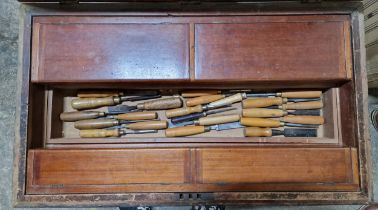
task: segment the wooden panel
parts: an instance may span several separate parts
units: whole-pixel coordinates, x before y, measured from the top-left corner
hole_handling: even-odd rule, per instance
[[[344,25],[344,21],[312,21],[308,19],[303,20],[299,17],[295,20],[293,17],[290,21],[282,22],[275,22],[273,17],[271,22],[258,22],[230,24],[195,24],[195,54],[196,58],[195,62],[195,80],[257,81],[306,80],[343,80],[350,79],[350,75],[348,75],[351,60],[348,53],[351,49],[345,50],[345,45],[350,48],[349,41],[345,41]]]
[[[224,184],[239,183],[330,183],[356,183],[356,178],[354,172],[357,166],[356,157],[351,155],[355,150],[352,151],[347,148],[321,148],[317,149],[289,148],[246,148],[242,149],[199,149],[198,152],[199,173],[197,181],[201,183],[220,183]]]
[[[130,24],[126,23],[116,24],[93,23],[89,24],[81,23],[69,23],[61,24],[57,22],[47,24],[37,23],[44,20],[44,17],[35,19],[34,25],[32,59],[32,82],[41,82],[93,81],[124,80],[157,80],[161,79],[168,80],[180,80],[189,79],[189,26],[185,24]]]
[[[89,185],[114,185],[143,184],[158,184],[152,188],[159,191],[159,184],[181,184],[187,181],[188,166],[187,161],[189,150],[185,149],[155,149],[151,150],[145,149],[131,149],[129,150],[33,150],[29,152],[28,171],[28,189],[32,192],[40,187],[45,187],[54,189],[59,191],[60,188]]]

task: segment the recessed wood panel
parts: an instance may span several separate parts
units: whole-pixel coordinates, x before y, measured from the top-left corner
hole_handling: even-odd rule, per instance
[[[76,82],[90,81],[127,80],[173,80],[177,79],[184,80],[189,78],[189,26],[185,24],[178,24],[120,23],[116,24],[106,23],[90,23],[70,22],[38,23],[38,18],[34,24],[32,59],[32,82],[63,82],[67,81]]]
[[[298,184],[311,183],[358,183],[358,178],[354,173],[357,167],[357,161],[355,156],[351,155],[357,151],[346,148],[314,148],[310,149],[298,148],[242,148],[240,149],[199,149],[198,154],[198,161],[199,167],[198,182],[210,184],[220,183],[224,184],[249,183],[294,183]]]
[[[62,188],[71,186],[90,185],[112,185],[143,184],[181,184],[186,182],[186,174],[188,169],[187,162],[188,150],[184,149],[155,149],[151,150],[145,149],[132,149],[128,150],[34,150],[29,153],[29,164],[28,186],[46,186],[54,188]]]
[[[223,23],[195,24],[195,80],[255,81],[276,81],[287,80],[291,81],[310,80],[341,80],[350,79],[350,65],[351,59],[349,55],[350,49],[350,39],[345,41],[345,37],[349,32],[349,27],[344,27],[344,21],[312,21],[308,19],[304,20],[299,16],[296,21],[294,17],[286,22],[275,22],[273,17],[271,22],[259,22],[257,17],[255,23],[251,20],[244,22],[223,24]]]

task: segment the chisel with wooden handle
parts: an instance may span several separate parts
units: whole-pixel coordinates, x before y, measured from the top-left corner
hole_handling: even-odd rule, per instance
[[[320,98],[311,98],[307,99],[303,98],[290,98],[292,99],[277,97],[272,97],[270,98],[259,98],[247,99],[242,101],[242,107],[245,108],[257,108],[268,107],[276,105],[282,105],[287,103],[288,102],[296,102],[294,103],[301,102],[306,102],[310,101],[319,102]]]
[[[322,93],[322,91],[287,91],[287,92],[269,93],[247,93],[247,97],[264,97],[273,96],[287,98],[317,98],[321,97]]]
[[[233,95],[232,95],[216,101],[210,103],[206,106],[213,108],[216,108],[225,106],[230,105],[234,103],[239,102],[246,98],[246,94],[244,93],[237,93]]]
[[[221,124],[210,126],[197,125],[193,126],[186,126],[171,128],[166,129],[165,132],[166,137],[176,137],[189,136],[203,133],[208,132],[211,130],[215,130],[219,131],[224,130],[242,128],[243,126],[238,122],[232,122],[234,123],[229,123]]]
[[[99,98],[113,96],[122,96],[127,95],[124,93],[127,93],[129,95],[151,96],[160,95],[160,91],[156,90],[130,90],[123,92],[125,91],[113,90],[80,90],[77,92],[77,96],[80,98]]]
[[[249,108],[247,109],[243,109],[242,112],[242,116],[245,117],[254,117],[261,118],[270,117],[268,118],[280,117],[288,115],[301,115],[316,116],[320,116],[320,110],[301,110],[289,111],[278,109],[257,108]]]
[[[138,124],[136,125],[140,127],[145,125],[144,129],[151,129],[155,130],[155,129],[154,125],[155,126],[160,123],[161,126],[164,127],[163,125],[166,124],[166,121],[163,122],[154,120],[148,121],[134,120],[132,121],[126,120],[106,119],[94,119],[90,120],[83,120],[77,121],[74,123],[74,127],[81,130],[86,129],[94,129],[107,128],[124,124],[129,124],[139,123],[143,122],[143,124]],[[154,128],[147,128],[149,127],[154,127]]]
[[[100,98],[77,98],[72,100],[71,103],[72,108],[79,110],[89,109],[98,108],[106,106],[113,106],[119,104],[120,104],[125,101],[138,101],[152,99],[162,97],[159,95],[155,95],[151,96],[139,96],[133,97],[119,96],[121,97],[116,96],[112,96]]]
[[[240,123],[245,126],[256,127],[280,127],[284,126],[295,127],[312,127],[317,128],[319,125],[324,124],[324,118],[319,116],[287,116],[280,118],[280,120],[269,119],[263,118],[244,118],[244,117],[240,119]],[[299,117],[297,118],[292,118],[294,117]]]
[[[286,128],[282,130],[268,128],[250,127],[246,127],[245,129],[244,127],[244,136],[249,137],[265,137],[278,136],[282,135],[286,137],[317,137],[317,129],[296,129]]]
[[[114,114],[110,112],[90,111],[74,111],[72,112],[64,112],[60,114],[60,118],[62,121],[71,122],[82,120],[93,119],[104,117],[112,118],[122,120],[149,120],[156,119],[158,116],[157,112],[148,111],[140,112],[132,112],[120,114],[116,113]]]
[[[199,105],[206,104],[222,99],[226,97],[226,95],[221,95],[217,94],[219,95],[209,95],[201,96],[193,98],[186,99],[186,106],[190,107]]]
[[[210,125],[221,124],[239,121],[240,120],[240,116],[239,114],[236,114],[232,115],[226,115],[207,117],[199,118],[198,120],[182,122],[183,123],[173,124],[171,123],[169,127],[179,127],[189,125]]]
[[[102,129],[92,129],[90,130],[80,130],[80,134],[79,134],[81,138],[96,138],[115,137],[119,137],[123,135],[134,134],[141,134],[152,133],[156,133],[159,131],[155,130],[143,130],[129,131],[121,129],[108,129],[110,130]]]
[[[209,115],[220,113],[237,109],[238,108],[233,107],[230,107],[226,108],[220,109],[208,111],[198,113],[194,113],[182,116],[175,117],[171,118],[171,122],[174,124],[182,123],[184,122],[196,120],[200,118],[205,117]]]

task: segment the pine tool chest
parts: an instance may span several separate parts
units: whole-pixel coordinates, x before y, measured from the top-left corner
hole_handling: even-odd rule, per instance
[[[88,2],[84,0],[23,4],[19,81],[15,151],[14,198],[16,207],[70,206],[205,205],[298,204],[368,204],[372,200],[370,158],[370,144],[367,121],[367,89],[363,32],[363,16],[360,12],[361,2],[357,1],[156,1]]]

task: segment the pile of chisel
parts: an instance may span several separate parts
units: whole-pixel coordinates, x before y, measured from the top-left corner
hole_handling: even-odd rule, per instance
[[[80,137],[85,138],[108,137],[118,137],[129,134],[135,134],[156,133],[160,130],[165,130],[165,137],[180,137],[196,135],[214,130],[218,131],[242,128],[244,137],[267,137],[274,136],[297,137],[317,137],[318,127],[324,123],[324,119],[321,115],[322,104],[322,91],[291,91],[271,93],[256,93],[249,90],[229,90],[225,91],[213,90],[190,90],[163,97],[161,91],[142,91],[137,94],[117,91],[80,91],[75,99],[71,100],[71,106],[78,111],[60,113],[60,120],[67,122],[74,122],[74,127],[80,130]],[[107,107],[107,111],[97,111],[102,107]],[[236,111],[232,114],[224,114],[230,111]]]

